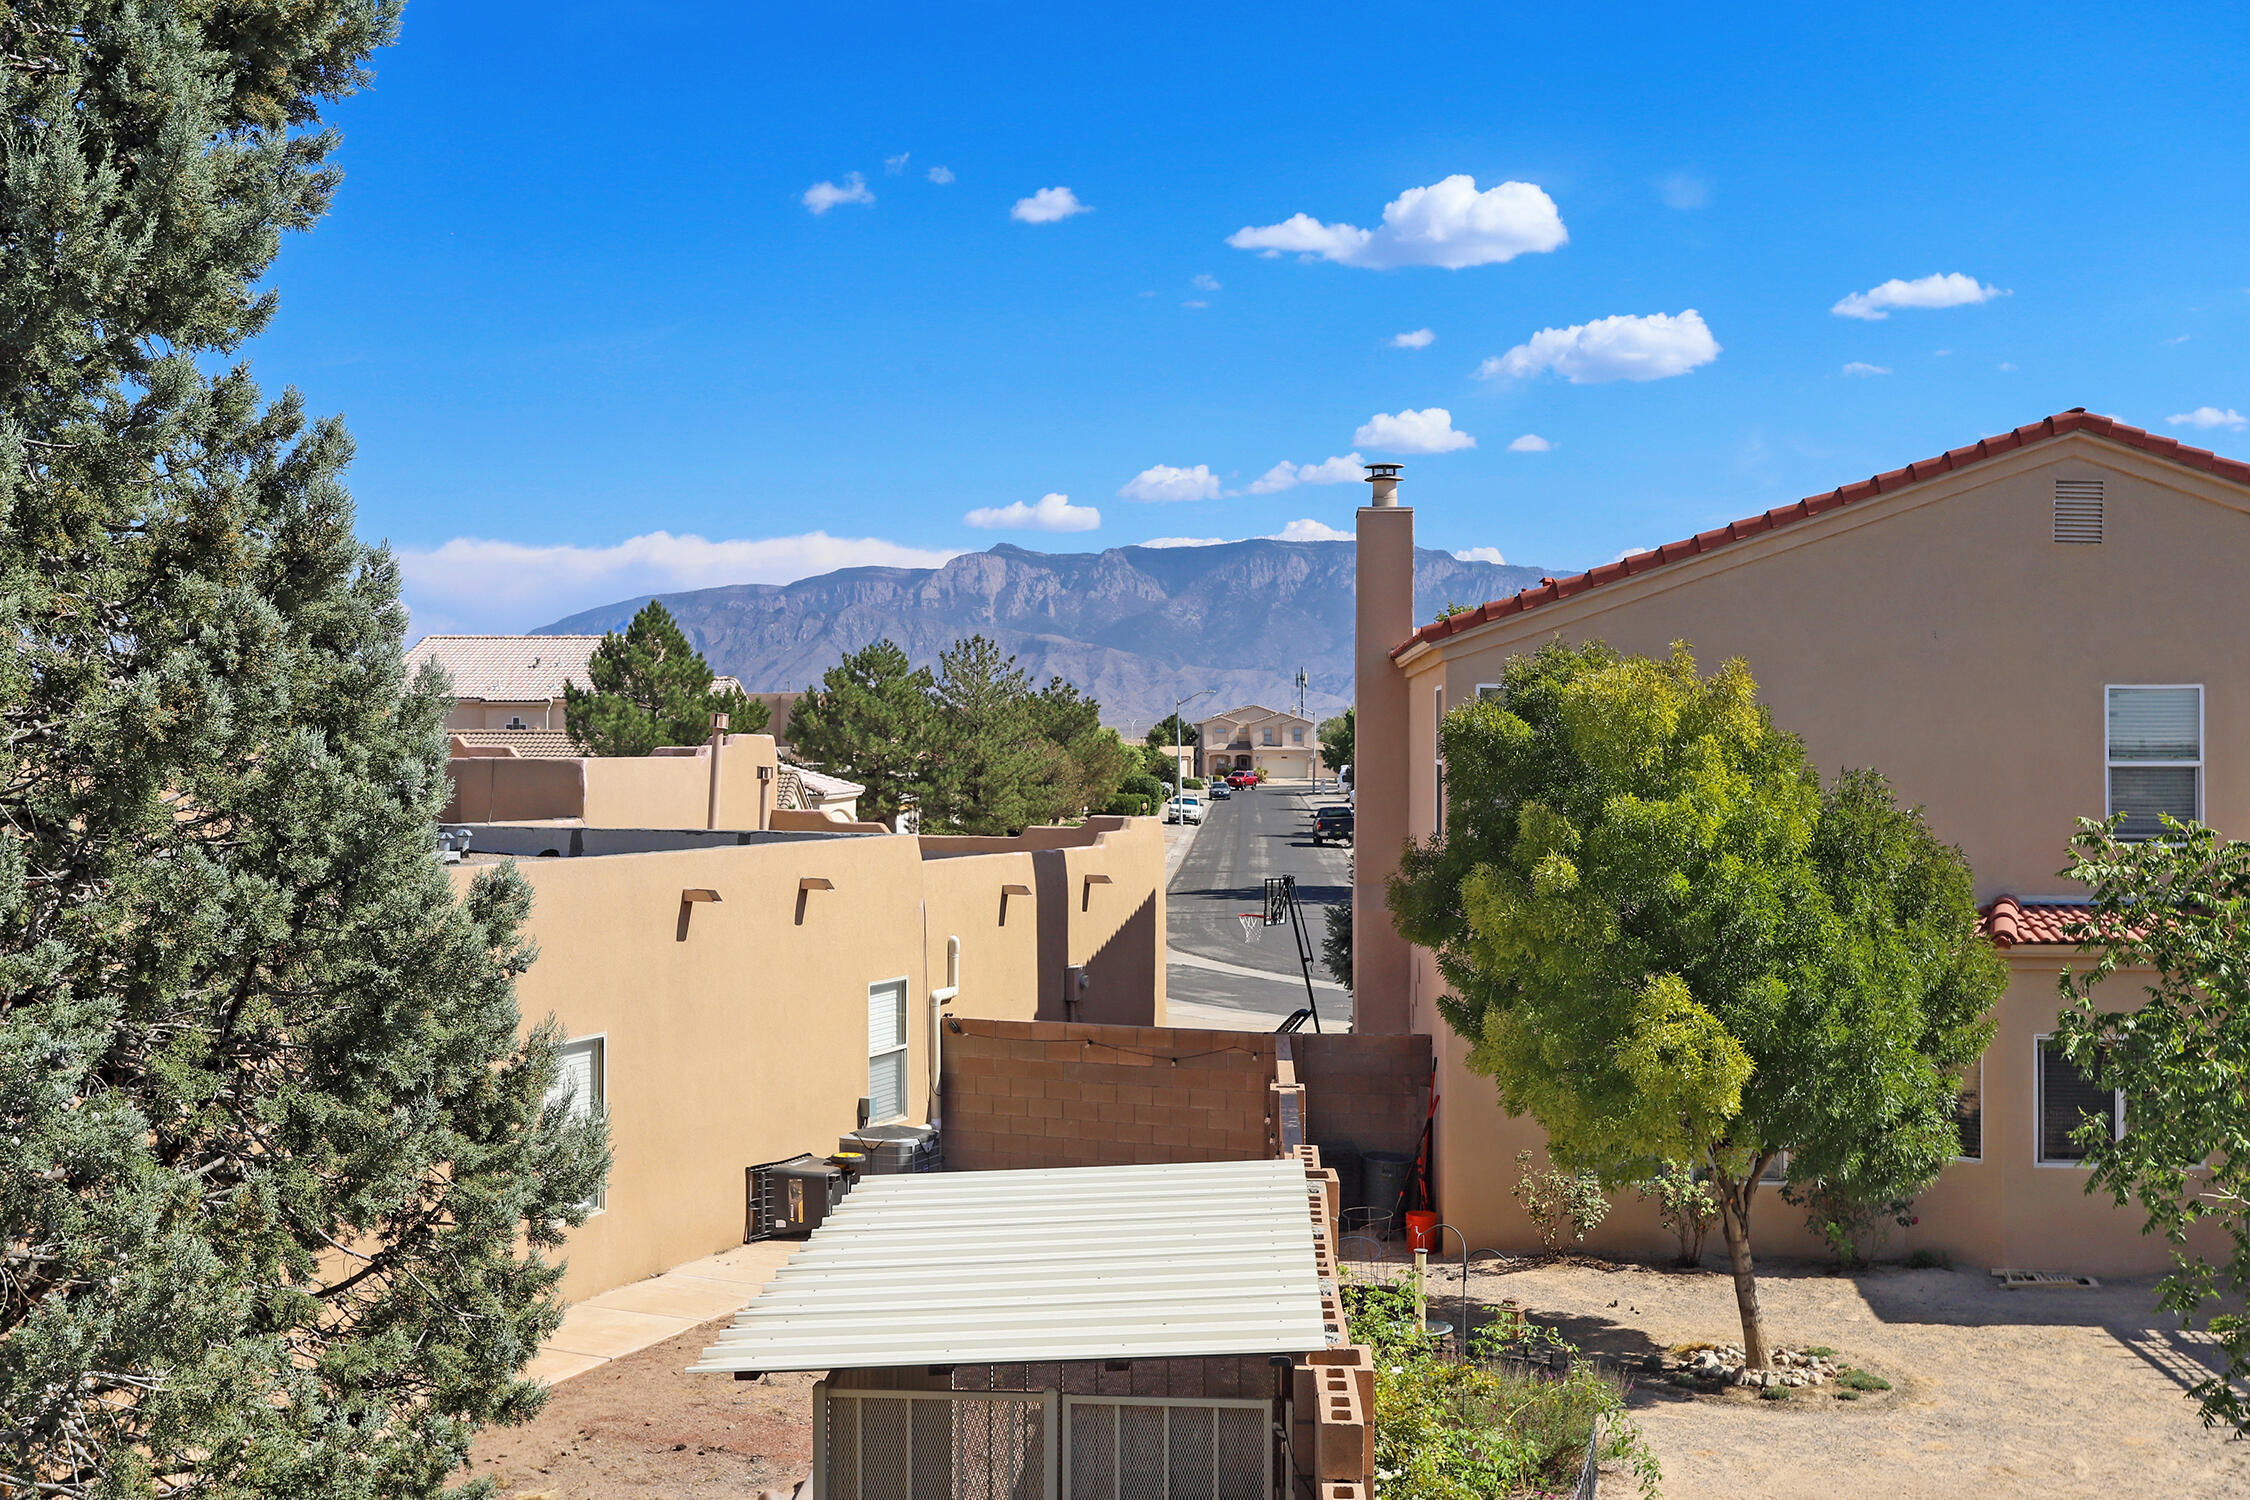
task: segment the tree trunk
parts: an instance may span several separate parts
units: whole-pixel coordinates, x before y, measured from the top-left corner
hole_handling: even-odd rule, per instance
[[[1728,1249],[1742,1327],[1746,1369],[1763,1369],[1769,1364],[1769,1357],[1758,1298],[1749,1235],[1748,1215],[1750,1187],[1731,1184],[1722,1193],[1721,1222]]]

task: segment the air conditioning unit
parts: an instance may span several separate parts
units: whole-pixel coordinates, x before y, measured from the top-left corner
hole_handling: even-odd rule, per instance
[[[777,1237],[806,1237],[826,1219],[849,1189],[847,1173],[826,1159],[807,1153],[788,1159],[747,1167],[745,1243]]]

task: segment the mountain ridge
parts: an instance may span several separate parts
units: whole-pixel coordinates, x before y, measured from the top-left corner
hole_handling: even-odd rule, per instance
[[[1195,547],[1120,547],[1085,553],[1039,553],[1009,542],[957,556],[937,568],[854,567],[782,584],[742,584],[635,596],[557,619],[534,634],[618,631],[651,597],[663,603],[716,671],[736,676],[752,691],[795,690],[814,683],[847,652],[888,636],[921,666],[962,636],[980,632],[998,641],[1039,682],[1058,675],[1102,702],[1105,721],[1128,728],[1164,717],[1179,698],[1207,687],[1217,689],[1205,712],[1257,701],[1276,708],[1295,706],[1297,668],[1308,673],[1307,707],[1317,718],[1351,702],[1354,543],[1252,540]],[[1435,549],[1416,549],[1416,619],[1430,619],[1445,603],[1475,604],[1538,582],[1546,569],[1462,560]]]

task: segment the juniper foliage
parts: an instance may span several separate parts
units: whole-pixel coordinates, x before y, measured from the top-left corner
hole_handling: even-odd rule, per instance
[[[476,1424],[522,1419],[538,1395],[517,1373],[558,1318],[550,1252],[607,1167],[602,1127],[546,1100],[555,1072],[551,1027],[521,1037],[512,980],[533,957],[520,935],[527,889],[501,873],[458,889],[432,853],[432,823],[446,796],[443,677],[403,678],[396,565],[354,539],[343,426],[307,418],[294,391],[268,403],[232,354],[271,319],[276,296],[260,286],[284,231],[309,228],[339,185],[319,111],[363,83],[369,54],[396,34],[396,0],[0,0],[0,947],[0,1492],[70,1496],[419,1496],[441,1492]]]

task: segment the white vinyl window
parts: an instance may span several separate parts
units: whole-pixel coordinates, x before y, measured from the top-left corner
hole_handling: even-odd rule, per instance
[[[606,1110],[606,1038],[601,1035],[566,1042],[559,1050],[557,1075],[545,1102],[551,1107],[567,1099],[569,1115],[574,1119],[600,1115]],[[584,1205],[589,1212],[600,1212],[605,1205],[606,1190],[598,1190]]]
[[[2199,821],[2203,738],[2203,690],[2201,685],[2111,686],[2106,688],[2105,721],[2106,728],[2107,816],[2125,815],[2120,835],[2127,839],[2150,839],[2162,834],[2161,814],[2183,821]]]
[[[903,1120],[907,1112],[907,980],[902,978],[872,985],[869,990],[869,1082],[870,1124]]]
[[[1264,728],[1262,732],[1262,743],[1269,746],[1278,745],[1278,728],[1269,726]]]
[[[2124,1099],[2121,1091],[2103,1090],[2058,1050],[2050,1036],[2035,1037],[2036,1054],[2037,1162],[2041,1165],[2076,1165],[2084,1159],[2085,1149],[2071,1137],[2088,1118],[2108,1119],[2113,1135],[2122,1133],[2124,1122]]]
[[[1965,1073],[1961,1091],[1956,1100],[1955,1119],[1958,1137],[1957,1161],[1982,1161],[1982,1097],[1983,1063],[1981,1058]]]
[[[1301,728],[1293,728],[1291,732],[1293,745],[1301,745],[1304,743],[1304,737],[1305,731]]]

